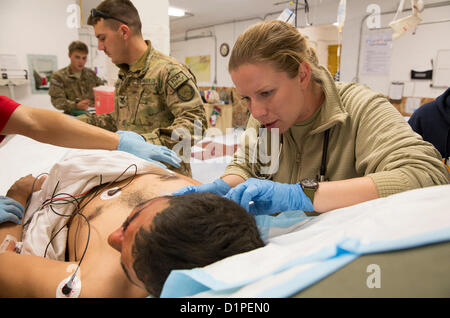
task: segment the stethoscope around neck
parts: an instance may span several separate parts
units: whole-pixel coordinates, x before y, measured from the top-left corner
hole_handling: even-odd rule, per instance
[[[330,128],[324,131],[323,145],[321,163],[319,173],[316,177],[316,181],[321,182],[326,181],[326,166],[327,154],[329,139]],[[252,158],[251,162],[251,166],[252,174],[256,176],[259,179],[265,180],[269,180],[273,178],[273,176],[277,171],[271,171],[267,174],[262,175],[258,176],[258,175],[255,171],[254,167],[255,163],[255,158]],[[280,135],[280,144],[278,154],[278,163],[275,170],[278,170],[279,161],[281,153],[283,146],[283,135]],[[253,150],[253,155],[256,155],[257,151],[256,151],[259,144],[260,137],[258,133],[258,140],[255,144]],[[260,126],[262,129],[266,128],[265,125]]]

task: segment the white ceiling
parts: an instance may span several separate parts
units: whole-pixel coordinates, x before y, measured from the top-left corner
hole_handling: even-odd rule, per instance
[[[184,9],[189,13],[194,15],[179,18],[171,17],[170,24],[171,34],[178,34],[184,32],[189,29],[196,28],[241,20],[255,18],[265,18],[266,15],[273,14],[280,14],[286,8],[295,9],[295,1],[275,0],[169,0],[169,5],[177,8]],[[308,2],[310,7],[325,3],[336,3],[336,8],[340,0],[309,0]],[[298,0],[298,10],[304,7],[304,0]]]
[[[268,14],[278,15],[286,8],[295,9],[295,1],[277,0],[168,0],[169,6],[184,9],[188,12],[188,16],[184,17],[170,17],[170,29],[171,35],[183,33],[189,29],[254,18],[259,18],[264,19]],[[84,17],[88,17],[91,8],[95,8],[102,0],[83,0],[82,13]],[[329,4],[337,8],[339,0],[307,0],[312,12],[315,6],[325,4]],[[303,11],[305,0],[298,0],[298,9]],[[299,17],[303,14],[299,11]],[[148,0],[151,1],[159,1],[157,0]]]
[[[254,18],[259,18],[264,19],[267,15],[272,14],[272,17],[279,14],[286,8],[295,9],[295,0],[291,1],[281,0],[168,0],[170,6],[178,8],[185,9],[190,15],[181,18],[175,17],[170,17],[170,31],[172,36],[176,34],[184,33],[186,30],[236,21]],[[340,0],[307,0],[313,16],[315,15],[314,7],[324,5],[329,10],[337,11],[338,5]],[[83,16],[89,16],[89,9],[97,6],[102,0],[83,0]],[[298,0],[299,18],[305,17],[303,11],[305,0]],[[393,10],[396,10],[399,0],[384,0],[381,2],[390,4]],[[443,0],[426,0],[426,4],[437,2],[447,2]],[[409,1],[405,1],[405,7],[409,7]],[[157,0],[148,0],[151,1],[159,1]]]

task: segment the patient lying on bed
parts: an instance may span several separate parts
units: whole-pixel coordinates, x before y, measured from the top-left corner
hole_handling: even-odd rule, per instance
[[[83,199],[80,206],[84,206],[80,214],[73,213],[68,223],[66,261],[58,261],[35,255],[18,254],[10,251],[0,254],[0,297],[54,297],[61,292],[61,282],[73,274],[85,252],[84,257],[76,274],[81,285],[79,297],[132,297],[159,296],[165,280],[172,269],[185,269],[204,266],[229,256],[251,250],[263,246],[254,219],[234,202],[214,195],[194,194],[179,197],[161,196],[161,192],[168,194],[187,185],[196,185],[197,181],[178,174],[167,176],[149,173],[135,176],[105,187],[99,186]],[[0,229],[0,244],[7,233],[13,233],[20,241],[22,225],[1,224]],[[21,191],[30,191],[29,187]]]

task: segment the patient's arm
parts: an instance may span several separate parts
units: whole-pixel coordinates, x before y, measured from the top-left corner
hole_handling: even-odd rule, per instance
[[[66,271],[70,263],[61,262],[34,256],[17,254],[13,252],[0,253],[0,297],[56,297],[56,288],[60,281],[71,274]],[[35,191],[39,191],[45,178],[41,178],[35,182],[36,179],[31,174],[16,181],[7,192],[7,196],[19,202],[25,207],[28,197]],[[21,241],[23,224],[17,225],[9,222],[0,224],[0,245],[4,240],[7,234],[12,235],[17,241]]]
[[[71,274],[68,270],[73,263],[63,262],[51,260],[35,256],[18,254],[11,252],[0,253],[0,297],[56,297],[56,289],[60,282]],[[81,292],[83,295],[83,287]]]
[[[32,193],[40,190],[44,181],[46,177],[42,177],[37,179],[30,174],[17,180],[10,188],[7,193],[6,196],[15,200],[20,203],[25,208],[27,201],[29,197]]]
[[[21,204],[25,209],[28,197],[33,193],[40,190],[44,181],[45,181],[45,176],[38,179],[34,178],[32,175],[28,175],[19,179],[11,186],[6,195],[6,196],[15,200]],[[14,237],[19,241],[21,240],[22,232],[22,224],[17,225],[11,222],[8,222],[0,224],[0,245],[8,234]]]
[[[65,262],[53,260],[37,256],[18,254],[11,252],[0,253],[0,297],[37,297],[52,298],[56,297],[57,289],[63,280],[72,276],[74,271],[78,264],[77,262]],[[90,261],[83,262],[77,274],[81,281],[81,291],[79,297],[83,298],[104,297],[144,297],[149,296],[147,292],[130,283],[126,278],[120,279],[121,275],[125,277],[118,258],[111,258],[106,255],[102,262],[97,259]],[[106,264],[115,269],[105,268]]]

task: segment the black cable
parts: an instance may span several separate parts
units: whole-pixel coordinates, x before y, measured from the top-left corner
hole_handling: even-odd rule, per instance
[[[81,207],[78,208],[77,213],[76,212],[74,216],[76,216],[76,214],[80,214],[81,216],[86,217],[80,212],[80,211],[84,209],[84,207],[88,204],[96,197],[97,197],[100,190],[101,189],[107,187],[100,187],[102,183],[102,175],[99,176],[100,181],[99,186],[95,187],[95,192],[92,196],[92,197],[88,199],[86,203]],[[74,254],[75,262],[77,259],[77,247],[76,249],[77,244],[77,240],[75,239],[74,241]],[[80,222],[78,222],[76,231],[75,232],[75,238],[76,238],[77,237],[79,228]],[[87,219],[85,218],[85,219],[88,223],[89,228],[88,237],[90,234],[90,225]],[[69,220],[69,221],[67,224],[68,227],[68,224],[71,220]],[[87,247],[87,245],[85,249],[86,251]],[[90,195],[92,194],[87,194]],[[80,263],[81,265],[81,260]]]
[[[329,140],[329,135],[330,129],[329,129],[325,131],[324,136],[323,149],[321,165],[320,170],[320,177],[325,176],[326,172],[326,167],[327,151]]]
[[[28,209],[31,202],[31,199],[34,192],[34,189],[36,181],[42,176],[44,175],[48,175],[48,173],[42,173],[38,175],[33,182],[31,190],[31,194],[28,196],[24,210],[23,214],[25,215]],[[31,216],[27,222],[23,224],[23,228],[24,227],[30,223],[32,219],[32,217]]]
[[[48,175],[48,173],[42,173],[38,175],[33,182],[31,190],[31,194],[32,195],[28,196],[26,203],[25,210],[25,212],[27,208],[28,208],[31,201],[31,198],[34,192],[34,189],[36,181],[42,176],[44,175]]]
[[[79,211],[77,211],[76,214],[79,215],[84,218],[88,226],[88,234],[85,248],[81,257],[79,261],[76,269],[71,277],[67,283],[63,286],[62,291],[63,295],[69,295],[73,288],[72,289],[72,284],[75,277],[79,269],[84,258],[86,252],[89,245],[91,228],[90,223],[87,217]],[[76,253],[76,248],[75,251]]]
[[[77,267],[73,274],[67,283],[63,287],[61,291],[65,295],[69,295],[72,290],[72,284],[77,272],[80,267],[83,260],[89,244],[90,236],[90,225],[89,221],[86,216],[79,211],[76,213],[83,217],[88,225],[88,236],[86,246],[80,259]],[[118,189],[116,192],[121,190],[129,185],[133,181],[137,174],[137,167],[134,163],[125,169],[116,179],[108,183],[104,188],[112,184],[118,180],[131,166],[135,166],[135,172],[133,176],[128,183]],[[91,200],[97,196],[99,192],[99,188],[97,188],[96,192],[81,209],[83,209]],[[100,174],[100,180],[103,178]],[[78,228],[78,223],[76,232],[77,234]],[[74,246],[75,252],[76,253],[76,249]],[[75,258],[76,260],[76,254]]]
[[[102,186],[102,175],[99,175],[100,181],[98,186],[94,187],[92,193],[88,193],[84,197],[91,196],[81,207],[80,204],[81,204],[75,196],[67,193],[56,193],[59,184],[59,180],[57,183],[50,198],[44,201],[41,205],[40,210],[49,205],[50,210],[57,215],[63,217],[71,217],[51,238],[45,249],[43,258],[45,258],[50,245],[54,239],[71,221],[76,215],[82,216],[88,226],[88,234],[85,248],[79,261],[76,270],[68,282],[63,286],[62,291],[64,295],[68,295],[72,290],[72,284],[76,274],[78,271],[84,258],[89,245],[91,228],[88,218],[81,212],[87,204],[89,204],[93,199],[97,197],[101,190],[111,185],[119,180],[126,172],[129,168],[134,166],[135,169],[134,174],[126,184],[115,191],[115,193],[127,187],[135,178],[137,174],[137,164],[131,164],[117,177],[112,181]],[[75,204],[75,209],[69,214],[62,214],[57,212],[53,208],[54,201],[65,202],[61,204],[66,204],[68,203]],[[76,253],[76,238],[80,224],[79,222],[75,234],[75,242],[74,246],[75,254],[75,262],[77,258]],[[71,200],[65,198],[57,199],[60,195],[68,196]],[[32,187],[33,188],[36,180],[34,180]],[[27,201],[27,208],[29,204]]]
[[[122,190],[126,187],[133,181],[137,174],[137,164],[131,164],[117,177],[112,181],[102,186],[102,175],[99,175],[100,181],[98,186],[93,188],[95,193],[89,193],[85,196],[92,196],[80,207],[80,203],[77,198],[70,194],[66,193],[61,193],[55,194],[59,184],[59,180],[56,184],[51,197],[43,202],[40,209],[49,206],[50,210],[57,215],[63,217],[74,217],[78,214],[85,217],[81,212],[87,204],[88,204],[96,197],[97,197],[100,191],[114,183],[124,175],[129,168],[134,166],[135,169],[134,174],[128,183],[118,189],[118,190]],[[53,205],[55,199],[61,201],[66,202],[63,204],[69,203],[73,204],[76,203],[75,209],[69,214],[63,214],[59,213],[53,209]],[[45,250],[44,257],[46,257],[46,253],[50,244],[57,235],[71,220],[62,227],[56,233],[50,240]],[[68,199],[57,199],[57,197],[63,195],[70,197],[73,200],[69,201]],[[87,218],[84,219],[87,221]]]
[[[298,0],[296,0],[295,11],[295,27],[297,28],[298,11]]]
[[[50,238],[50,240],[47,245],[43,256],[45,259],[47,252],[47,251],[50,245],[56,236],[67,226],[68,222],[67,222]],[[51,204],[52,203],[51,201],[54,197],[45,201],[50,201],[50,203],[45,205],[49,205],[50,210],[57,215],[63,217],[70,217],[73,215],[73,211],[71,214],[61,214],[56,212]],[[75,210],[76,211],[75,214],[77,214],[79,209],[79,203],[77,199],[71,195],[69,194],[65,194],[64,192],[64,194],[69,196],[72,197],[77,204]],[[72,201],[69,203],[73,203],[73,201]]]
[[[137,174],[137,166],[136,164],[132,164],[126,168],[115,180],[110,182],[108,185],[111,185],[113,183],[117,182],[117,181],[130,167],[134,166],[135,170],[134,174],[130,180],[127,184],[120,188],[121,189],[125,188],[127,186],[133,181]]]

